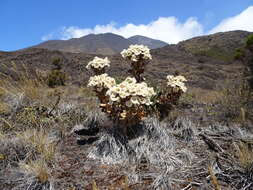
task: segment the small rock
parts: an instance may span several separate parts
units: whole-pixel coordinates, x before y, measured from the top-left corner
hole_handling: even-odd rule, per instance
[[[96,127],[91,128],[85,127],[82,125],[78,126],[80,125],[76,126],[75,126],[73,130],[72,130],[75,134],[85,136],[93,136],[97,135],[98,131],[99,133],[99,129],[100,128]]]

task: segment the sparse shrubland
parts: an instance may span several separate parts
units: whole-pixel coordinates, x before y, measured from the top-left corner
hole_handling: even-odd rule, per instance
[[[88,63],[87,69],[92,71],[95,75],[90,77],[88,83],[81,86],[55,82],[51,87],[48,82],[48,76],[39,74],[48,71],[27,71],[24,66],[17,65],[12,68],[12,75],[1,74],[0,89],[0,189],[10,189],[14,190],[29,189],[56,190],[102,189],[238,189],[252,189],[253,137],[251,126],[252,118],[252,92],[248,85],[247,80],[227,81],[222,80],[222,85],[212,89],[206,89],[191,86],[191,74],[186,75],[190,85],[185,86],[186,79],[178,73],[168,72],[159,83],[155,80],[149,80],[145,73],[148,69],[152,57],[148,49],[143,46],[132,46],[122,52],[122,56],[130,67],[128,77],[120,76],[113,77],[106,73],[112,66],[109,59],[96,57]],[[209,67],[203,65],[204,71],[208,73]]]

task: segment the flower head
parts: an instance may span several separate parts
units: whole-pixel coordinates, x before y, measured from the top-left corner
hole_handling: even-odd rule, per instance
[[[107,67],[111,66],[109,64],[110,62],[108,58],[106,56],[103,60],[103,58],[100,58],[96,56],[97,57],[93,57],[95,58],[87,64],[86,68],[88,69],[92,68],[99,69],[99,70],[105,68],[103,67]]]
[[[98,91],[102,91],[104,89],[108,89],[116,85],[115,79],[109,76],[105,72],[105,74],[98,75],[91,77],[90,78],[88,83],[88,87],[92,87],[96,89]]]
[[[184,82],[187,81],[185,77],[180,75],[178,76],[168,75],[167,78],[167,85],[174,88],[178,88],[184,92],[186,92],[187,89]]]
[[[134,62],[137,62],[139,59],[150,60],[152,59],[152,57],[150,53],[150,49],[146,46],[142,45],[130,45],[128,49],[124,49],[121,53],[121,54],[124,59],[128,59]]]
[[[106,95],[108,95],[111,102],[118,102],[116,103],[122,102],[126,102],[124,103],[127,107],[131,107],[135,105],[148,105],[152,104],[151,99],[151,97],[155,95],[154,89],[152,87],[148,87],[148,86],[145,82],[139,83],[136,82],[135,78],[127,77],[124,81],[119,84],[112,87],[106,92]]]

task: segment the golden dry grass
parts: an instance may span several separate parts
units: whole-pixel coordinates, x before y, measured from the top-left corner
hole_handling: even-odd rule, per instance
[[[10,108],[8,104],[4,102],[0,102],[0,114],[6,114],[10,112]]]
[[[211,179],[211,183],[213,184],[215,190],[221,190],[221,188],[218,182],[217,178],[214,173],[212,167],[210,167],[212,166],[208,167],[208,171]]]
[[[193,100],[198,102],[199,103],[207,103],[214,104],[220,102],[223,98],[223,93],[221,91],[215,90],[208,90],[200,88],[196,88],[192,87],[193,88],[189,88],[187,93],[183,95],[183,98],[189,99],[189,98]]]
[[[38,182],[44,183],[49,181],[50,177],[50,171],[45,160],[41,159],[33,161],[29,161],[28,163],[20,163],[20,168],[26,173],[34,176],[40,181]]]
[[[32,77],[31,73],[28,70],[25,65],[20,66],[19,70],[18,68],[17,70],[17,64],[13,63],[10,66],[12,73],[15,73],[11,76],[12,75],[7,75],[3,73],[0,73],[1,81],[0,79],[0,98],[2,97],[1,96],[14,95],[22,94],[27,98],[33,101],[38,102],[46,102],[47,98],[45,95],[48,89],[48,88],[43,78],[35,71]],[[15,76],[15,79],[12,77]]]
[[[5,138],[5,134],[0,128],[0,140]]]
[[[16,135],[26,143],[32,145],[38,153],[40,153],[42,157],[45,161],[50,162],[54,160],[56,152],[56,147],[55,143],[51,141],[47,132],[41,129],[39,130],[34,129],[30,129],[23,132],[23,133],[18,134]]]
[[[241,142],[240,143],[234,144],[236,151],[236,155],[238,158],[238,159],[240,166],[246,169],[248,169],[252,167],[253,167],[253,151],[251,147],[248,144]]]

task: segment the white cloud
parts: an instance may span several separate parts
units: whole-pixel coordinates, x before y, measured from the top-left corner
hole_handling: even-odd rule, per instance
[[[253,31],[253,6],[250,6],[239,14],[235,16],[227,18],[222,21],[215,27],[208,33],[211,33],[222,32],[236,30],[240,30]]]
[[[115,23],[111,23],[106,25],[97,25],[93,28],[81,28],[72,26],[70,27],[64,27],[61,32],[60,37],[62,39],[76,38],[92,33],[96,34],[101,33],[105,33],[109,32],[121,35],[127,38],[136,35],[141,35],[160,40],[170,43],[176,43],[183,40],[196,36],[203,34],[202,25],[198,22],[196,18],[190,17],[184,23],[180,22],[177,18],[173,17],[160,17],[160,18],[145,25],[145,24],[136,25],[131,23],[125,25],[121,27],[117,27]],[[48,39],[44,37],[43,39]]]
[[[181,22],[175,17],[161,17],[147,24],[141,24],[137,25],[130,23],[120,27],[117,27],[116,23],[112,22],[106,25],[97,25],[93,28],[82,28],[74,26],[64,27],[59,30],[44,36],[42,38],[43,41],[51,39],[64,39],[77,38],[93,33],[95,34],[111,32],[125,37],[127,38],[136,35],[141,35],[156,39],[158,39],[166,42],[172,44],[178,43],[180,41],[188,39],[197,36],[206,34],[210,34],[218,32],[222,32],[234,30],[240,30],[253,31],[253,6],[250,6],[239,14],[235,16],[224,19],[219,24],[209,31],[204,32],[203,25],[198,22],[197,18],[192,17],[188,18],[185,22]]]

